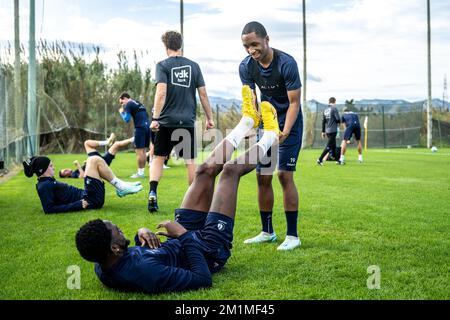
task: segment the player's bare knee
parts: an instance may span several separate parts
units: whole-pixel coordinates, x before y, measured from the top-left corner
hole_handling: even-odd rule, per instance
[[[271,175],[267,175],[259,174],[257,175],[257,179],[258,187],[261,188],[265,188],[263,187],[271,188],[272,181],[272,177]]]
[[[197,168],[196,172],[196,176],[199,176],[206,175],[210,177],[215,176],[216,172],[216,168],[215,164],[211,163],[203,163]]]
[[[281,171],[279,171],[278,174],[278,178],[282,187],[285,188],[286,188],[294,184],[293,176],[291,172]]]
[[[240,171],[239,165],[230,162],[225,164],[222,171],[222,176],[230,177],[231,176],[238,176]]]

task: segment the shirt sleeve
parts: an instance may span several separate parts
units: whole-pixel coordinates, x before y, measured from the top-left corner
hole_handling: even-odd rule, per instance
[[[322,133],[325,133],[326,120],[325,113],[323,113],[322,122]]]
[[[250,74],[249,75],[248,65],[244,62],[247,60],[245,60],[240,64],[239,69],[239,74],[243,85],[249,85],[251,89],[255,89],[255,83]]]
[[[51,183],[46,183],[38,192],[44,212],[47,214],[62,213],[73,211],[78,211],[83,210],[82,204],[81,200],[71,203],[66,204],[62,204],[56,205],[54,198],[54,185]]]
[[[195,66],[197,67],[196,86],[196,88],[204,87],[205,85],[205,83],[201,69],[199,65]]]
[[[285,85],[287,90],[290,91],[296,90],[302,87],[298,67],[296,61],[293,59],[291,59],[285,63],[281,66],[281,72],[283,76],[285,81]]]
[[[168,76],[160,62],[156,65],[155,76],[155,82],[158,83],[168,83]]]
[[[179,238],[182,244],[190,269],[186,269],[166,265],[161,262],[152,265],[150,269],[144,262],[139,269],[137,276],[140,277],[138,282],[144,291],[151,293],[166,292],[193,290],[212,286],[212,277],[205,259],[197,245],[192,232],[188,232]]]
[[[336,108],[334,111],[334,114],[336,122],[337,123],[339,124],[340,122],[340,117],[339,112]]]
[[[120,113],[123,120],[127,123],[129,123],[131,119],[131,114],[128,112],[122,112]]]

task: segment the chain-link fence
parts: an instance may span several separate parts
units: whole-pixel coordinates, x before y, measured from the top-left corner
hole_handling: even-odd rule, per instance
[[[116,66],[112,70],[103,60],[105,52],[99,47],[60,41],[49,43],[41,40],[37,48],[37,114],[27,114],[27,78],[28,66],[26,62],[27,53],[22,45],[21,52],[20,77],[14,78],[15,71],[13,50],[11,44],[0,49],[0,170],[14,163],[20,164],[26,156],[37,154],[83,152],[83,141],[87,139],[104,139],[111,132],[122,138],[129,138],[133,133],[132,124],[125,124],[118,113],[118,96],[124,91],[128,91],[134,99],[139,100],[146,105],[149,112],[153,100],[154,90],[150,69],[141,70],[139,60],[148,58],[148,52],[122,51],[117,52]],[[28,116],[37,119],[37,132],[40,150],[29,150],[30,140],[28,135],[27,120]]]
[[[362,132],[362,139],[363,144],[365,135],[364,122],[367,116],[368,124],[368,140],[367,145],[371,148],[384,148],[414,146],[419,146],[421,131],[423,124],[422,116],[423,114],[423,103],[404,103],[402,104],[391,104],[387,105],[377,104],[357,104],[350,106],[351,110],[359,115]],[[324,146],[324,141],[321,137],[322,127],[322,118],[323,112],[328,106],[315,101],[308,102],[308,122],[311,127],[306,131],[310,134],[307,138],[307,145],[316,148],[320,148]],[[342,118],[344,105],[337,105],[339,112]]]

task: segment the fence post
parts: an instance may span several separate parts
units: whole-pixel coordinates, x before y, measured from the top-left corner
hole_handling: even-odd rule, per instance
[[[0,70],[0,120],[1,118],[0,125],[1,130],[0,135],[1,139],[0,141],[0,145],[5,147],[5,151],[3,149],[0,155],[0,160],[4,162],[7,150],[7,131],[6,126],[7,128],[6,117],[7,117],[6,112],[6,106],[5,101],[6,97],[5,78],[3,71],[4,70]],[[0,170],[3,169],[2,167]]]
[[[216,127],[219,131],[220,128],[219,125],[219,106],[220,105],[216,104]]]
[[[383,138],[384,148],[387,148],[386,135],[385,118],[385,109],[383,104],[382,106],[382,120],[383,134]]]

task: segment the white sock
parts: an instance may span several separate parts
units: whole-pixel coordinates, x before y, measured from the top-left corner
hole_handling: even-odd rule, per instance
[[[341,155],[340,160],[342,163],[345,159],[345,156],[343,155]]]
[[[239,123],[225,139],[231,143],[234,147],[235,148],[237,148],[242,140],[248,132],[249,130],[253,128],[254,122],[253,118],[247,117],[243,117]]]
[[[134,143],[135,139],[135,137],[131,137],[133,138],[130,138],[130,143]]]
[[[98,141],[100,147],[105,146],[109,143],[108,142],[107,140],[103,141]]]
[[[362,154],[360,154],[358,158],[360,162],[361,160],[362,162]]]
[[[123,181],[116,177],[114,177],[110,182],[110,184],[114,186],[116,189],[121,190],[125,189],[127,183]]]
[[[145,168],[138,168],[138,175],[142,175],[140,176],[144,175]]]
[[[277,135],[275,132],[271,131],[264,131],[264,133],[260,140],[256,145],[260,147],[264,153],[264,155],[266,154],[269,149],[277,139]]]

